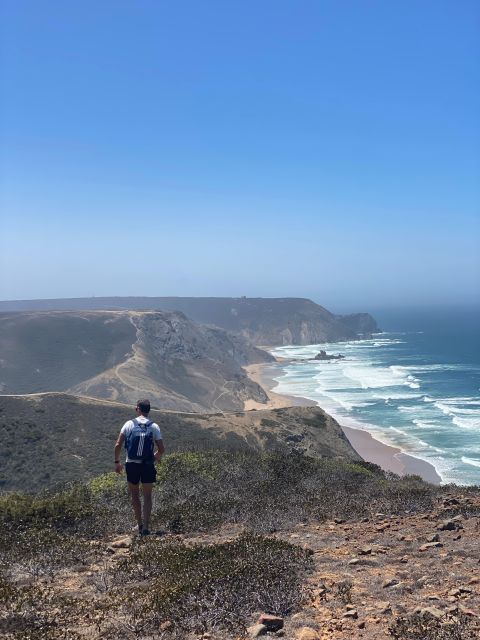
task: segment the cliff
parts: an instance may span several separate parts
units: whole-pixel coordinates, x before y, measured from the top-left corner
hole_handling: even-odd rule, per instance
[[[342,316],[333,314],[323,307],[305,298],[199,298],[177,297],[106,297],[50,300],[14,301],[0,302],[0,311],[71,310],[149,310],[180,311],[193,321],[219,327],[231,332],[239,333],[255,344],[266,346],[297,344],[313,344],[328,341],[352,340],[361,337],[365,337],[379,330],[375,321],[370,315],[365,313]]]

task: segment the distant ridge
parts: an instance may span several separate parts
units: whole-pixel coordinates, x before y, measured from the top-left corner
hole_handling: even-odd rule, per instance
[[[0,312],[25,311],[131,310],[149,310],[180,311],[193,321],[217,326],[224,329],[241,334],[256,345],[269,346],[296,344],[307,344],[356,339],[360,337],[367,337],[380,330],[375,321],[367,312],[343,316],[333,314],[323,307],[306,298],[269,298],[175,297],[93,297],[84,298],[8,301],[0,301]]]

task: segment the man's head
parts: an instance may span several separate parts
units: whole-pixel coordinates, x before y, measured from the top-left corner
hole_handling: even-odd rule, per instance
[[[150,402],[148,399],[138,400],[136,407],[136,410],[143,415],[147,416],[149,414],[150,410]]]

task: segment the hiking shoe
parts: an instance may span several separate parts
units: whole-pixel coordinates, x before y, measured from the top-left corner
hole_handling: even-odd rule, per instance
[[[141,535],[145,536],[150,535],[150,530],[146,528],[145,528],[141,531]]]

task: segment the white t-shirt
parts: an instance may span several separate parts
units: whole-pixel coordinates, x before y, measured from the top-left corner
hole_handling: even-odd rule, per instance
[[[133,420],[128,420],[123,426],[121,430],[121,434],[123,434],[126,440],[134,427],[134,423]],[[152,423],[151,426],[153,433],[153,437],[155,442],[162,440],[162,437],[160,428],[157,423]],[[150,419],[144,416],[140,416],[136,419],[139,423],[144,424],[148,422]],[[129,459],[127,453],[126,462],[130,462],[141,463],[141,460],[133,460]]]

